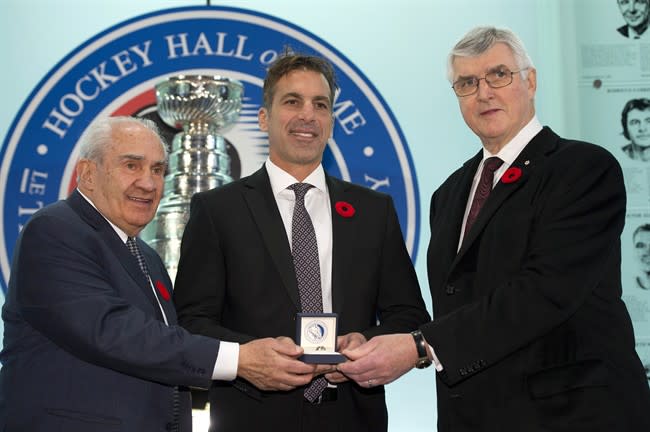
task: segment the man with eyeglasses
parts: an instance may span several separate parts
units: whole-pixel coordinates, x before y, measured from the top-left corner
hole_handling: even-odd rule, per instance
[[[632,323],[621,297],[620,264],[620,235],[624,225],[626,196],[620,166],[612,155],[597,145],[561,138],[537,120],[534,104],[537,72],[518,37],[509,30],[481,26],[470,31],[455,45],[449,57],[448,73],[465,122],[481,141],[482,149],[452,174],[432,196],[430,216],[431,237],[428,254],[428,274],[435,320],[421,326],[416,333],[378,336],[356,349],[343,351],[351,360],[338,369],[359,383],[388,383],[421,363],[423,357],[433,360],[437,373],[438,431],[650,431],[650,394],[643,367],[636,353]]]

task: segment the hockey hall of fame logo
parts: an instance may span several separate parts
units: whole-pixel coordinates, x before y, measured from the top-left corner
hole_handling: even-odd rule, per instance
[[[236,179],[256,171],[268,156],[268,138],[257,127],[257,112],[262,103],[262,85],[267,68],[288,45],[294,51],[320,55],[330,60],[335,69],[340,89],[334,104],[334,134],[326,149],[323,162],[326,171],[334,176],[390,194],[394,200],[409,253],[413,257],[418,245],[419,221],[418,190],[412,161],[402,133],[394,117],[378,92],[359,70],[334,48],[314,35],[286,21],[252,11],[226,7],[201,6],[162,10],[134,18],[108,29],[81,45],[57,64],[29,95],[9,129],[0,154],[0,263],[2,271],[1,286],[6,291],[12,253],[19,231],[33,213],[45,205],[66,197],[75,186],[74,165],[78,156],[77,142],[91,121],[99,115],[129,115],[146,117],[156,121],[169,141],[176,131],[162,123],[156,111],[155,84],[176,75],[216,75],[238,80],[245,88],[239,120],[223,133],[231,161],[231,178]]]

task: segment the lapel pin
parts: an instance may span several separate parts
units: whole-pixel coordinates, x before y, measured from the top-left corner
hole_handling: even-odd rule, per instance
[[[505,183],[507,184],[516,182],[521,176],[522,174],[522,170],[517,167],[513,166],[509,168],[505,171],[505,172],[501,178],[501,182]]]
[[[351,218],[355,213],[355,209],[350,203],[343,201],[338,201],[335,205],[335,209],[337,213],[341,216],[345,218]]]
[[[161,297],[166,301],[170,301],[171,300],[171,296],[168,289],[166,287],[160,280],[156,280],[155,284],[154,284],[156,289]]]

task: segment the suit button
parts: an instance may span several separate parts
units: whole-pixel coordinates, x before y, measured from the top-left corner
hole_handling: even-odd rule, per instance
[[[455,287],[452,285],[447,285],[446,288],[446,294],[451,295],[453,295],[455,292]]]
[[[459,368],[459,373],[461,376],[465,376],[467,375],[467,371],[463,368],[461,368],[460,370]]]

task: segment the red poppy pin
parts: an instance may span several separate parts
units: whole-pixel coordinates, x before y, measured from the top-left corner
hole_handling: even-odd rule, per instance
[[[156,280],[155,285],[156,289],[160,295],[165,301],[169,301],[171,298],[170,294],[168,290],[165,286],[160,280]]]
[[[338,214],[346,218],[350,218],[354,215],[356,211],[354,207],[349,203],[344,201],[339,201],[335,203],[335,208]]]
[[[522,175],[522,171],[520,168],[516,167],[509,167],[505,172],[501,178],[502,182],[507,184],[516,182],[521,176]]]

